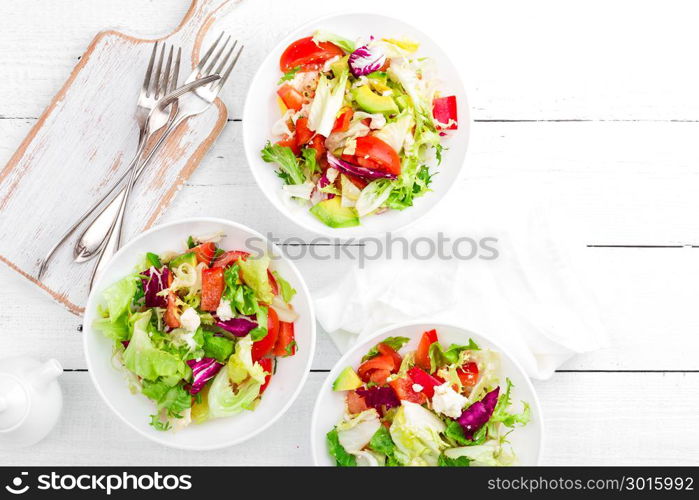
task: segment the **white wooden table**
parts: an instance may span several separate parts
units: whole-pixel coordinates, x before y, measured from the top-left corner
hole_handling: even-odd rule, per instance
[[[432,34],[462,68],[475,118],[468,174],[461,188],[466,200],[471,183],[492,186],[516,183],[569,214],[571,229],[585,241],[595,264],[584,272],[595,285],[612,346],[571,360],[549,381],[535,383],[542,401],[547,431],[543,460],[544,464],[699,464],[699,318],[696,313],[699,248],[699,65],[695,64],[699,37],[691,2],[467,2],[402,0],[380,3]],[[41,294],[33,285],[5,267],[0,267],[0,354],[26,354],[41,358],[56,357],[68,370],[61,380],[65,393],[65,412],[56,430],[37,446],[18,452],[0,454],[0,464],[250,464],[293,465],[310,463],[308,421],[317,389],[340,355],[322,331],[312,372],[302,394],[285,417],[264,434],[240,446],[203,455],[170,450],[145,441],[119,421],[100,400],[85,371],[79,328],[81,321]],[[144,36],[168,33],[182,17],[189,2],[169,0],[27,0],[0,5],[0,165],[4,164],[64,80],[95,33],[109,26]],[[320,0],[244,0],[221,25],[246,42],[246,52],[224,97],[232,117],[222,136],[163,217],[163,222],[200,214],[231,218],[278,237],[311,235],[291,226],[265,202],[242,158],[240,115],[245,89],[262,57],[284,34],[307,19],[351,5]],[[312,289],[326,283],[330,271],[310,259],[297,263]],[[371,9],[376,0],[355,0],[350,7]]]

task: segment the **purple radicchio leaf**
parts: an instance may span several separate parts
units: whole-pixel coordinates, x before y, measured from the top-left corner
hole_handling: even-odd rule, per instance
[[[186,362],[192,370],[193,376],[193,381],[189,390],[190,394],[194,395],[201,391],[205,384],[216,375],[223,366],[213,358],[203,358],[199,360],[190,360]]]
[[[351,72],[356,77],[369,74],[380,69],[384,64],[386,60],[386,57],[379,47],[375,46],[371,47],[364,45],[364,46],[357,48],[350,56],[348,61]]]

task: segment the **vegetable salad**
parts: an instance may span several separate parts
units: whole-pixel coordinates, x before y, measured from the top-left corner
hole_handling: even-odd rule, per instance
[[[371,37],[368,41],[352,41],[330,33],[319,31],[312,36],[298,40],[287,47],[280,59],[281,77],[277,91],[281,116],[271,131],[273,138],[261,151],[262,160],[276,165],[288,196],[308,206],[311,213],[327,226],[338,228],[357,226],[363,217],[389,210],[402,210],[413,205],[413,200],[428,192],[433,174],[430,164],[435,166],[441,162],[443,136],[458,127],[456,96],[442,96],[438,90],[436,74],[432,60],[417,55],[419,44],[413,41]]]
[[[232,416],[244,410],[254,410],[269,385],[279,357],[293,356],[297,351],[293,326],[297,316],[291,303],[296,291],[277,271],[270,270],[270,258],[266,256],[255,257],[243,251],[220,249],[214,241],[198,241],[190,236],[185,253],[161,255],[148,253],[137,271],[106,288],[94,328],[114,341],[114,361],[126,373],[133,391],[152,399],[155,409],[150,422],[154,428],[164,431],[216,418]]]
[[[530,407],[525,401],[519,414],[511,409],[511,382],[507,378],[504,386],[499,379],[499,355],[495,352],[482,349],[471,339],[468,345],[451,345],[445,348],[439,341],[435,329],[424,333],[416,350],[402,355],[398,352],[410,340],[405,337],[388,337],[371,349],[363,358],[356,372],[347,366],[333,383],[333,391],[346,391],[345,413],[341,420],[327,435],[328,450],[339,466],[445,466],[508,465],[515,462],[515,456],[506,437],[515,427],[526,425],[530,418]]]

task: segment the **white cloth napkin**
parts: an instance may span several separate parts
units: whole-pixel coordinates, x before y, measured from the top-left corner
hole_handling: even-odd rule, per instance
[[[585,245],[568,234],[564,221],[555,222],[551,215],[556,211],[539,207],[528,210],[524,208],[483,218],[487,223],[465,234],[473,237],[496,236],[499,258],[493,260],[383,259],[369,262],[361,269],[356,264],[349,267],[341,280],[314,294],[317,318],[323,329],[330,334],[341,352],[345,352],[358,340],[387,325],[410,320],[444,322],[458,325],[490,338],[518,360],[530,377],[541,379],[549,378],[556,369],[573,355],[598,349],[607,343],[594,300],[580,278],[586,272]],[[445,220],[446,214],[451,213],[455,200],[451,195],[451,208],[439,206],[441,214],[402,235],[408,239],[425,235],[427,227],[434,235],[439,228],[453,226],[454,219]]]

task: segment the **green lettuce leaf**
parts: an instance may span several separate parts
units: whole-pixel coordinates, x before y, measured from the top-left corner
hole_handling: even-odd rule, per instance
[[[450,458],[442,454],[439,458],[438,462],[438,466],[443,467],[469,467],[472,460],[465,456],[454,458]]]
[[[145,380],[142,385],[142,393],[156,403],[158,410],[166,409],[169,417],[177,418],[181,418],[181,413],[191,407],[192,396],[184,389],[182,384],[171,386],[163,381],[152,382]]]
[[[285,303],[289,303],[297,292],[285,279],[283,279],[277,271],[272,271],[273,276],[274,276],[279,288],[282,298]]]
[[[268,275],[268,269],[270,262],[269,256],[265,255],[256,258],[250,257],[245,260],[240,260],[238,264],[242,272],[242,281],[254,291],[256,297],[262,302],[267,304],[271,303],[274,297]]]
[[[337,429],[334,429],[327,433],[327,442],[330,454],[336,459],[337,466],[344,467],[357,466],[356,458],[353,455],[349,454],[339,442],[338,433]]]
[[[146,380],[154,381],[161,377],[176,381],[183,378],[187,373],[188,368],[185,362],[175,355],[155,347],[149,336],[151,310],[134,315],[133,333],[130,342],[123,355],[125,368]]]
[[[400,462],[396,459],[395,454],[396,446],[392,439],[389,431],[383,424],[376,432],[369,443],[369,447],[375,451],[384,454],[386,457],[386,466],[399,466]]]
[[[210,387],[208,395],[209,416],[212,418],[219,418],[231,416],[253,407],[253,404],[259,395],[260,389],[262,385],[259,381],[249,377],[243,382],[232,387],[228,375],[228,370],[220,370],[214,379]]]
[[[107,337],[117,342],[121,342],[129,340],[131,331],[129,324],[128,314],[124,313],[115,320],[108,318],[98,318],[93,323],[93,327]]]
[[[123,314],[129,311],[132,300],[137,291],[137,276],[127,276],[108,287],[102,294],[106,302],[109,314],[109,318],[113,321],[117,321]]]
[[[277,164],[280,168],[278,175],[288,184],[303,184],[306,180],[298,161],[291,148],[274,144],[268,141],[266,145],[261,152],[261,157],[265,162]]]

